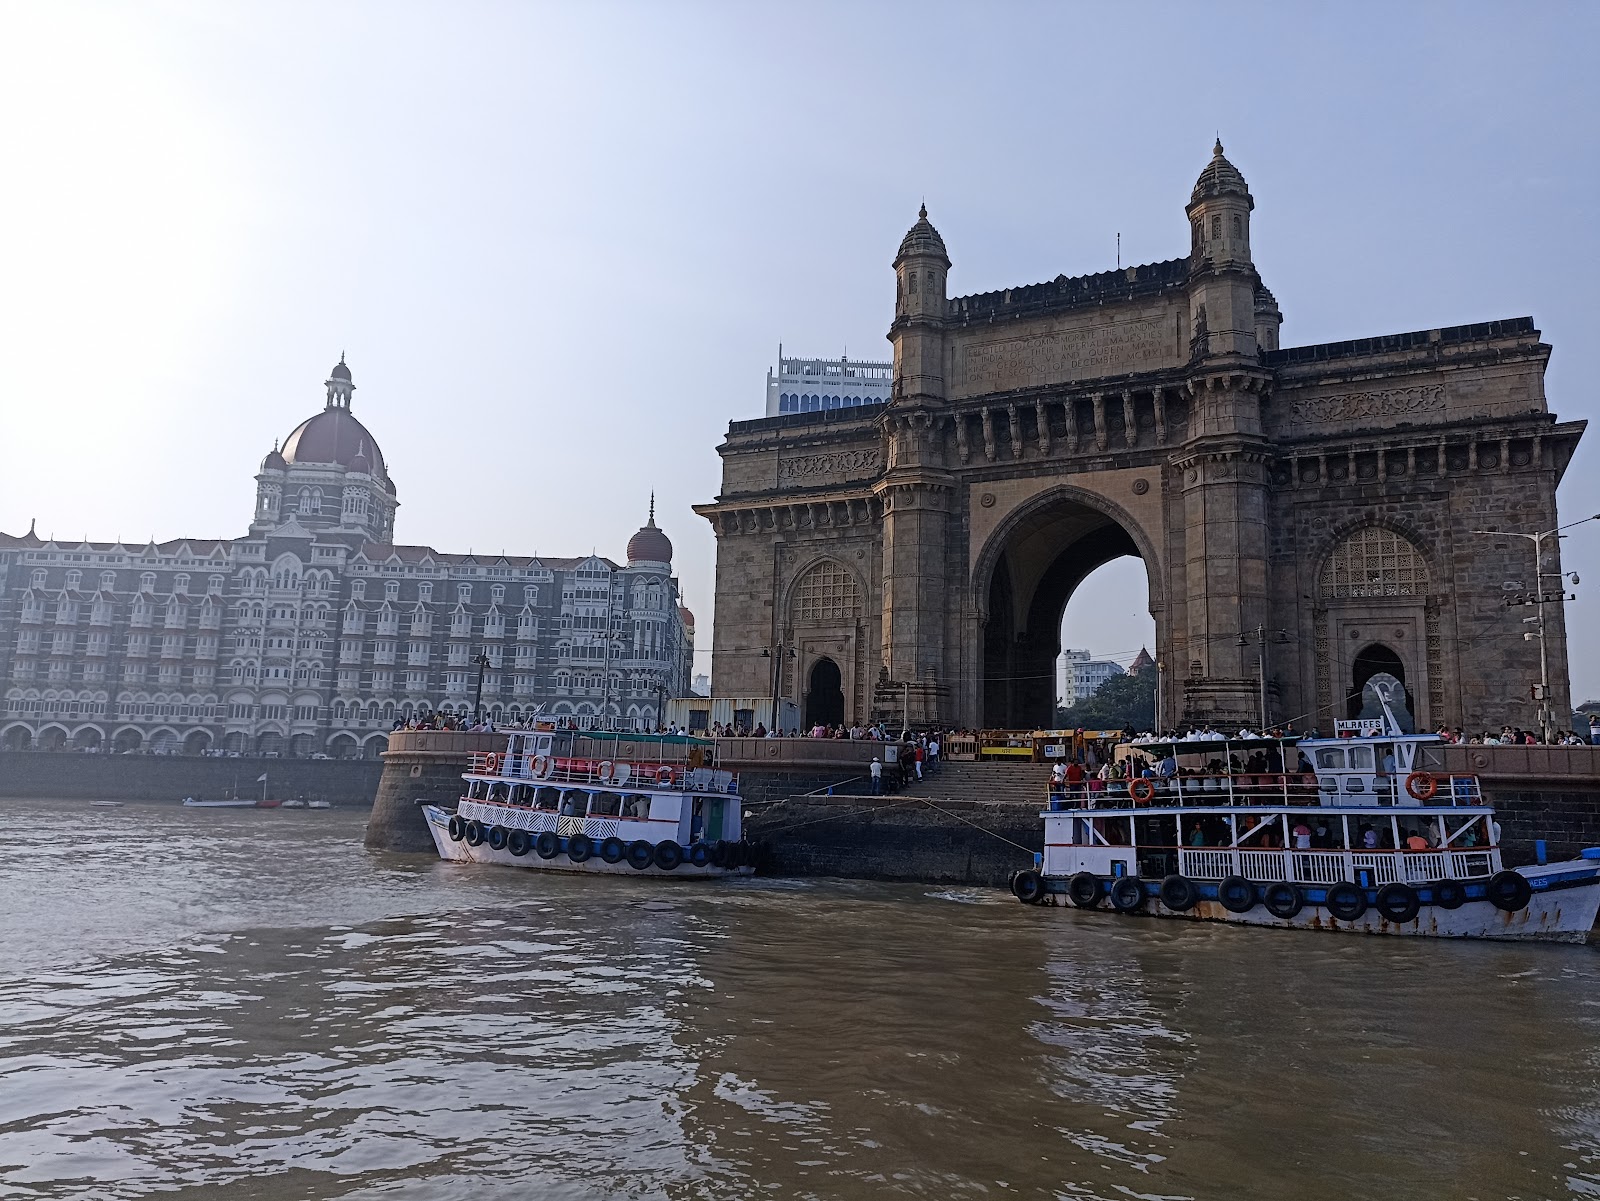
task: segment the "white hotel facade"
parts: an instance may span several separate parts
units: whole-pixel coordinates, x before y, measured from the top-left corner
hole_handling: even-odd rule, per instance
[[[415,715],[472,712],[481,669],[483,711],[510,722],[541,712],[588,725],[607,719],[629,728],[655,728],[666,698],[688,694],[694,617],[682,606],[668,539],[651,518],[629,541],[625,564],[602,557],[556,558],[454,554],[393,542],[398,495],[377,442],[350,411],[354,385],[342,359],[327,379],[325,409],[300,424],[260,465],[254,517],[245,536],[233,539],[183,539],[147,544],[60,541],[0,534],[0,749],[255,753],[351,757],[381,754],[394,721]]]

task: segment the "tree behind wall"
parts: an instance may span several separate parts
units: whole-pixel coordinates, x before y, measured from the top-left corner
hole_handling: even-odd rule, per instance
[[[1154,728],[1154,692],[1157,680],[1157,669],[1152,665],[1135,672],[1111,677],[1088,698],[1071,706],[1056,708],[1056,727],[1062,729],[1121,729],[1127,726],[1139,731],[1148,731]]]

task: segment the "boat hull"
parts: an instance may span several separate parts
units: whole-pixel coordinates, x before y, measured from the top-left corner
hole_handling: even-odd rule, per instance
[[[726,868],[709,865],[698,867],[686,861],[671,871],[653,865],[636,870],[625,860],[615,864],[605,862],[597,853],[581,863],[572,861],[564,853],[546,861],[531,850],[523,856],[515,856],[507,849],[494,850],[487,842],[474,846],[465,841],[452,841],[448,829],[451,813],[435,806],[424,805],[422,811],[441,859],[452,862],[493,864],[510,867],[577,874],[613,874],[640,877],[697,879],[752,875],[752,867]]]
[[[1084,912],[1105,912],[1109,917],[1138,916],[1364,934],[1581,943],[1587,941],[1600,911],[1600,860],[1579,860],[1567,863],[1517,869],[1534,888],[1527,907],[1507,913],[1486,900],[1473,898],[1454,910],[1424,903],[1414,921],[1400,923],[1388,920],[1371,907],[1376,892],[1368,892],[1369,908],[1362,917],[1346,922],[1333,917],[1324,906],[1310,902],[1293,918],[1275,918],[1260,902],[1244,913],[1231,912],[1216,897],[1216,884],[1197,881],[1204,896],[1192,909],[1180,913],[1160,903],[1157,882],[1146,881],[1147,899],[1139,909],[1128,915],[1116,913],[1104,898]],[[1076,908],[1065,892],[1067,880],[1048,877],[1042,904]]]

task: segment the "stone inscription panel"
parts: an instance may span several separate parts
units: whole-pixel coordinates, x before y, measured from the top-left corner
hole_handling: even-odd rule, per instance
[[[880,452],[877,447],[789,457],[780,460],[778,471],[778,486],[814,486],[860,479],[877,475],[880,465]]]
[[[1445,392],[1442,384],[1433,383],[1397,388],[1369,390],[1332,396],[1298,398],[1293,405],[1293,419],[1298,424],[1313,425],[1382,423],[1402,418],[1443,412],[1445,408]]]
[[[963,398],[1008,390],[1157,369],[1174,363],[1178,332],[1170,313],[1077,329],[1067,329],[997,341],[971,342],[957,346],[953,395]]]

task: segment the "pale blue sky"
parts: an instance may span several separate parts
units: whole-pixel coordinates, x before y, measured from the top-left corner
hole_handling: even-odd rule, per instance
[[[1547,382],[1552,408],[1566,419],[1594,414],[1598,161],[1595,5],[1163,5],[217,4],[75,5],[0,5],[0,162],[0,392],[7,452],[0,473],[0,529],[96,537],[237,536],[248,524],[256,465],[275,440],[320,406],[326,370],[346,350],[358,387],[354,408],[381,441],[400,492],[399,537],[448,550],[620,554],[653,489],[708,648],[714,539],[688,507],[718,490],[717,444],[729,419],[757,416],[778,342],[797,353],[887,356],[894,250],[924,197],[954,260],[952,291],[971,292],[1111,267],[1120,230],[1125,264],[1185,254],[1184,201],[1218,131],[1254,193],[1256,262],[1284,310],[1286,346],[1532,314],[1555,350]],[[1571,609],[1575,691],[1600,696],[1600,522],[1572,532],[1566,560],[1588,577]],[[1561,489],[1563,520],[1600,511],[1600,431],[1593,432]],[[1078,642],[1115,652],[1149,639],[1114,594]]]

